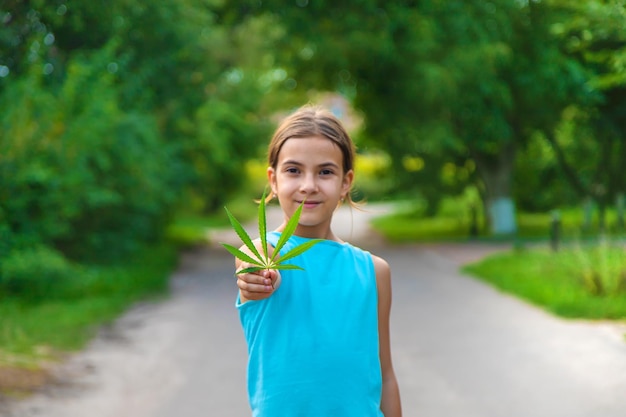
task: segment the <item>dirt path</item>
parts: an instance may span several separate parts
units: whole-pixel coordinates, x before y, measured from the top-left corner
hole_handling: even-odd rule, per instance
[[[394,279],[394,302],[392,322],[393,355],[402,393],[405,416],[454,417],[497,417],[508,416],[535,417],[623,417],[626,409],[626,346],[621,332],[613,325],[560,320],[457,272],[459,264],[503,248],[499,246],[433,245],[385,247],[363,225],[369,215],[379,214],[380,208],[378,212],[366,214],[344,212],[336,218],[338,235],[384,256],[391,263]],[[26,401],[15,403],[0,412],[5,417],[204,417],[208,416],[237,417],[249,415],[245,392],[245,345],[234,305],[236,288],[232,279],[232,258],[219,248],[204,248],[184,255],[180,267],[172,278],[172,296],[159,303],[139,305],[102,333],[84,352],[76,355],[57,371],[65,383],[47,388]],[[270,226],[281,218],[271,217]],[[219,238],[230,239],[226,233]]]

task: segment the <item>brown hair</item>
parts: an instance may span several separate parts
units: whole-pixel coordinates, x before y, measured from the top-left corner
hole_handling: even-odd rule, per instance
[[[271,167],[277,169],[278,158],[279,152],[286,141],[292,138],[303,138],[316,136],[320,136],[328,139],[338,146],[342,153],[343,157],[343,165],[342,167],[344,176],[350,170],[354,170],[354,163],[356,150],[354,143],[338,118],[334,116],[331,112],[319,106],[309,105],[304,105],[281,122],[274,134],[270,142],[268,149],[268,162]],[[355,206],[349,192],[345,198],[351,206]]]

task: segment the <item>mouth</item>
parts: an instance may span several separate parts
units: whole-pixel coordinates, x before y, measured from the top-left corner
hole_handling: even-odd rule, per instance
[[[316,207],[322,203],[318,201],[297,201],[298,205],[303,203],[303,207],[307,209],[315,208]]]

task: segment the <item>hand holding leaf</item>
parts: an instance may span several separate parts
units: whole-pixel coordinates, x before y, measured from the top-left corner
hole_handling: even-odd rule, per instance
[[[277,243],[272,256],[268,256],[267,243],[267,232],[265,202],[265,192],[260,201],[258,217],[259,232],[262,249],[261,253],[257,248],[248,234],[227,208],[225,208],[231,224],[235,231],[252,255],[249,255],[231,245],[225,243],[221,243],[232,255],[241,260],[256,266],[242,269],[236,272],[239,274],[256,272],[262,270],[279,270],[296,269],[301,270],[304,268],[291,264],[285,264],[284,262],[297,256],[303,253],[322,240],[320,239],[314,239],[293,248],[278,259],[279,252],[296,230],[303,207],[304,202],[299,206],[287,223]]]

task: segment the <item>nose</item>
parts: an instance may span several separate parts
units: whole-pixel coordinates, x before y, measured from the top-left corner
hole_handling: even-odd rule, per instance
[[[307,194],[311,194],[317,192],[318,188],[318,186],[315,175],[311,174],[307,174],[305,175],[304,175],[300,184],[300,192]]]

